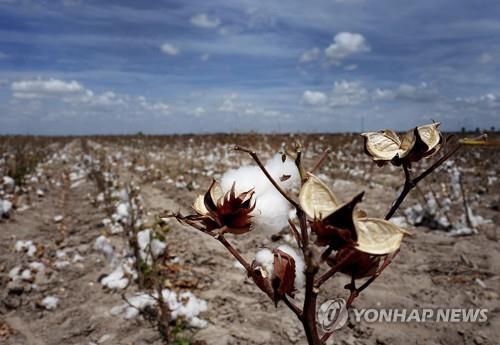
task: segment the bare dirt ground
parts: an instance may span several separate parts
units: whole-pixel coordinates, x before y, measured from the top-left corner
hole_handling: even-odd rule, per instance
[[[196,195],[204,192],[214,176],[219,177],[227,168],[250,162],[244,155],[230,151],[234,143],[253,145],[266,159],[279,150],[281,142],[294,140],[287,136],[258,140],[252,136],[218,137],[174,137],[165,142],[157,140],[103,138],[75,139],[54,148],[51,156],[45,157],[26,184],[25,191],[17,193],[12,212],[0,222],[0,344],[162,344],[158,331],[140,317],[129,319],[111,313],[113,307],[123,304],[122,293],[131,294],[138,289],[132,284],[125,290],[114,291],[103,287],[99,280],[113,270],[104,255],[94,249],[96,238],[103,234],[112,242],[116,253],[128,250],[122,233],[112,234],[104,219],[110,216],[95,201],[98,192],[94,181],[89,178],[90,164],[85,162],[85,156],[109,160],[119,186],[133,181],[139,186],[146,223],[168,210],[187,212]],[[447,231],[434,230],[425,225],[406,225],[415,236],[405,238],[399,257],[354,303],[354,308],[487,308],[487,322],[372,323],[351,321],[332,337],[331,344],[499,344],[500,300],[499,183],[493,177],[498,176],[500,156],[497,151],[478,149],[455,157],[454,164],[459,167],[465,181],[466,197],[473,212],[485,220],[476,226],[477,235],[451,237]],[[284,305],[275,306],[234,264],[234,260],[218,242],[201,233],[171,221],[166,239],[170,254],[175,258],[185,280],[192,283],[173,287],[179,290],[187,289],[208,302],[208,310],[199,316],[209,323],[202,329],[182,329],[190,343],[229,344],[306,344],[301,325]],[[361,190],[367,191],[362,206],[371,215],[383,217],[403,180],[402,172],[389,167],[377,168],[363,155],[360,141],[350,136],[306,136],[307,163],[311,163],[328,144],[335,150],[321,172],[337,194],[345,200]],[[418,203],[434,184],[438,200],[447,196],[451,169],[450,165],[424,181],[419,192],[414,190],[398,214]],[[285,240],[272,241],[270,233],[257,232],[229,239],[250,261],[259,248],[275,246]],[[319,302],[348,295],[343,286],[349,282],[347,277],[339,276],[324,287]],[[32,262],[44,263],[45,269],[42,273],[32,269],[29,277],[14,282],[10,274],[13,268],[27,269]],[[15,246],[18,240],[31,240],[36,249],[32,256]],[[450,209],[449,217],[456,221],[463,212],[460,201],[455,201]],[[50,311],[41,301],[48,296],[58,297],[57,307]]]

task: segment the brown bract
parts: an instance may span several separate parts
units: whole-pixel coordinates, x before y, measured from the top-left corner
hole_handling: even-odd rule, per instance
[[[343,248],[327,259],[327,263],[331,266],[334,266],[348,255],[350,255],[346,262],[342,265],[341,272],[350,276],[356,279],[372,276],[377,270],[380,264],[381,256],[368,254],[351,248]],[[354,251],[351,255],[351,251]]]
[[[278,249],[273,249],[273,259],[272,272],[268,272],[266,267],[254,260],[251,266],[251,271],[249,274],[257,285],[276,303],[281,300],[287,295],[293,298],[296,290],[295,285],[295,278],[296,274],[295,269],[295,261],[292,256]]]
[[[214,180],[205,195],[199,195],[196,199],[193,207],[197,214],[184,217],[179,216],[176,218],[183,222],[192,225],[193,223],[201,226],[203,230],[209,232],[213,230],[223,228],[223,233],[242,234],[249,232],[252,229],[251,214],[255,207],[255,202],[251,203],[254,191],[252,190],[236,195],[235,190],[235,184],[233,183],[231,190],[224,194],[219,183]]]
[[[439,123],[433,123],[426,125],[417,127],[403,134],[399,135],[395,132],[389,129],[384,130],[377,132],[369,132],[360,134],[364,137],[364,151],[379,165],[383,165],[389,162],[395,165],[410,164],[437,153],[441,147],[443,140],[442,135],[438,129]]]

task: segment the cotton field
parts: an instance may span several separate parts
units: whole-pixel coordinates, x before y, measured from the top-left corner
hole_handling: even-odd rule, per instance
[[[300,292],[305,289],[304,259],[293,232],[288,231],[289,222],[298,222],[293,207],[274,187],[249,155],[233,149],[237,145],[250,148],[258,154],[264,166],[283,191],[298,196],[302,177],[293,161],[286,157],[300,141],[304,164],[311,167],[326,150],[331,150],[315,173],[344,202],[363,190],[362,211],[374,217],[383,217],[400,191],[405,177],[401,169],[392,165],[376,166],[363,151],[363,138],[356,134],[286,135],[228,135],[138,136],[52,138],[0,137],[0,343],[8,344],[163,344],[168,336],[172,344],[306,344],[301,324],[283,303],[271,303],[266,295],[254,287],[243,266],[228,254],[224,247],[204,234],[177,221],[172,215],[193,213],[192,205],[197,196],[205,194],[214,179],[219,181],[223,193],[252,191],[251,232],[244,236],[224,234],[246,261],[253,261],[270,274],[275,270],[272,248],[277,248],[294,259],[294,282],[297,303],[301,303]],[[333,344],[453,344],[496,344],[500,305],[500,244],[499,240],[500,208],[500,150],[488,146],[468,147],[443,164],[412,191],[392,218],[392,222],[407,231],[400,255],[352,305],[356,308],[404,307],[427,308],[442,306],[466,308],[479,307],[489,309],[488,321],[480,323],[357,323],[350,318],[346,327],[338,330]],[[323,285],[320,303],[340,296],[350,277],[341,275]],[[424,170],[431,163],[423,161],[413,165],[414,170]]]

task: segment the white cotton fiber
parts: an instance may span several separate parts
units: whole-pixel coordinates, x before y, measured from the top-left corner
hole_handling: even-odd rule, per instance
[[[237,169],[233,169],[226,172],[221,179],[221,185],[224,192],[229,191],[234,183],[236,192],[239,193],[245,192],[253,188],[255,192],[254,199],[256,203],[256,207],[253,213],[255,225],[259,228],[275,232],[280,230],[287,225],[289,215],[291,208],[288,202],[275,188],[258,166],[244,166]],[[283,164],[281,155],[277,154],[265,164],[266,169],[277,183],[286,191],[289,191],[298,185],[300,180],[298,171],[293,161],[287,158]],[[289,177],[286,180],[280,181],[283,176]]]
[[[288,217],[290,210],[290,205],[278,191],[274,189],[270,189],[264,194],[256,197],[256,208],[253,213],[254,217],[254,225],[260,229],[268,229],[274,232],[279,231],[288,225]]]
[[[59,301],[59,300],[57,297],[53,296],[48,296],[44,298],[41,303],[47,310],[53,310],[57,308]]]
[[[305,264],[303,258],[293,249],[290,246],[286,245],[282,245],[277,248],[280,250],[291,256],[294,259],[295,263],[295,289],[299,289],[303,287],[305,282],[305,273],[304,275]]]
[[[105,277],[101,280],[101,284],[106,287],[112,290],[122,290],[126,288],[129,282],[128,278],[125,276],[125,272],[121,266],[119,266],[110,274]]]
[[[28,256],[33,257],[36,252],[36,247],[31,240],[25,240],[27,241],[22,240],[18,240],[15,244],[15,250],[16,252],[25,251],[27,252]]]
[[[170,309],[172,319],[175,320],[180,317],[185,319],[191,327],[201,328],[206,327],[207,323],[206,321],[199,318],[199,314],[206,311],[208,306],[206,301],[198,298],[190,292],[183,292],[178,295],[176,292],[165,288],[162,292],[162,297]],[[157,294],[139,293],[128,299],[129,304],[125,304],[113,307],[110,312],[114,316],[124,313],[124,318],[129,319],[139,316],[139,311],[149,306],[155,306],[157,303]]]
[[[155,258],[161,255],[164,251],[166,247],[166,243],[154,238],[152,231],[148,228],[137,233],[137,238],[140,250],[140,254],[141,258],[149,264],[151,263],[152,259],[150,254],[152,254]]]
[[[270,276],[271,276],[274,270],[273,264],[274,262],[274,256],[271,250],[267,249],[262,249],[256,253],[255,260],[257,263],[261,265],[268,274]]]
[[[101,253],[105,255],[109,261],[113,261],[113,247],[110,241],[105,236],[101,235],[96,240],[94,244],[94,250]]]
[[[12,208],[12,204],[10,201],[6,200],[1,200],[0,198],[0,216],[5,215],[3,214],[7,215],[10,211]]]

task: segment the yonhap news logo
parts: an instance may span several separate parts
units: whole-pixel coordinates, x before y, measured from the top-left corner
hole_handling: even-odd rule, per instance
[[[435,322],[468,323],[485,323],[488,319],[488,309],[484,308],[367,308],[359,309],[353,308],[348,311],[345,300],[341,298],[325,301],[318,310],[317,317],[317,321],[321,328],[326,332],[330,332],[342,328],[350,317],[352,322],[362,322],[373,323],[377,322],[394,323],[408,323],[412,322],[416,323]]]
[[[336,298],[338,299],[329,300],[323,303],[318,310],[317,315],[317,319],[320,326],[324,332],[330,332],[342,328],[345,324],[349,317],[347,309],[345,300],[342,298]]]

